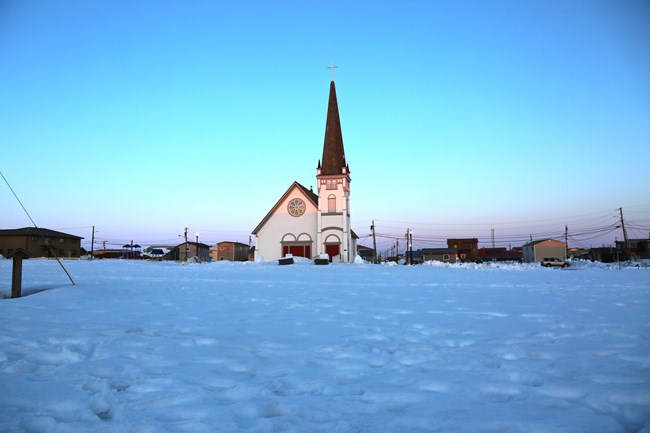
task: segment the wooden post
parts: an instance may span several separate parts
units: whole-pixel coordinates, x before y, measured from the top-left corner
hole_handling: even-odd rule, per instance
[[[12,268],[12,291],[11,298],[17,298],[21,297],[22,283],[22,265],[23,259],[31,257],[27,251],[19,248],[12,252],[9,256],[13,259]]]

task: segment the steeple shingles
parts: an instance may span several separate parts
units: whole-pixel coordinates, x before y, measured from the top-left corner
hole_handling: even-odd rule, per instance
[[[330,88],[324,145],[323,149],[321,175],[340,175],[344,173],[343,169],[348,170],[346,162],[343,142],[339,115],[335,85],[332,79]]]

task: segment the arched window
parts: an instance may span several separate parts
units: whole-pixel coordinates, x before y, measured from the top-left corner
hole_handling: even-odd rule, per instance
[[[328,211],[329,213],[333,213],[336,212],[336,196],[334,195],[329,195],[328,200]]]

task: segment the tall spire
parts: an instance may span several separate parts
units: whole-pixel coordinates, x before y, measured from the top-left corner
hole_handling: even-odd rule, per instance
[[[339,175],[347,172],[348,168],[346,162],[343,142],[339,114],[334,80],[331,80],[328,106],[325,135],[322,159],[322,164],[321,175]]]

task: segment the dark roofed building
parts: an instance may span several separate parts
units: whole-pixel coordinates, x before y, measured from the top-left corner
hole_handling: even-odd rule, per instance
[[[473,261],[477,258],[478,242],[478,238],[455,238],[451,239],[447,239],[448,248],[453,248],[457,249],[458,255],[458,259],[462,261]]]
[[[446,263],[456,263],[458,260],[458,250],[455,248],[425,248],[420,250],[422,254],[422,261],[438,261]]]
[[[646,259],[650,258],[650,239],[628,239],[627,244],[628,250],[630,255],[629,259]],[[625,241],[616,240],[616,246],[618,251],[625,253]]]
[[[369,247],[368,247],[361,245],[357,245],[357,253],[362,259],[366,261],[373,262],[374,258],[375,250]]]
[[[496,247],[494,248],[482,248],[478,249],[478,259],[485,261],[521,261],[523,253],[522,252],[522,248],[515,248],[511,250],[508,250],[504,247]]]
[[[231,241],[223,241],[218,243],[214,247],[210,249],[210,253],[212,260],[220,261],[224,260],[229,261],[249,261],[249,246],[243,243]]]
[[[78,258],[81,250],[81,237],[45,228],[25,227],[26,228],[0,230],[0,254],[5,256],[20,248],[26,251],[33,257],[54,257],[55,255],[61,258]]]

